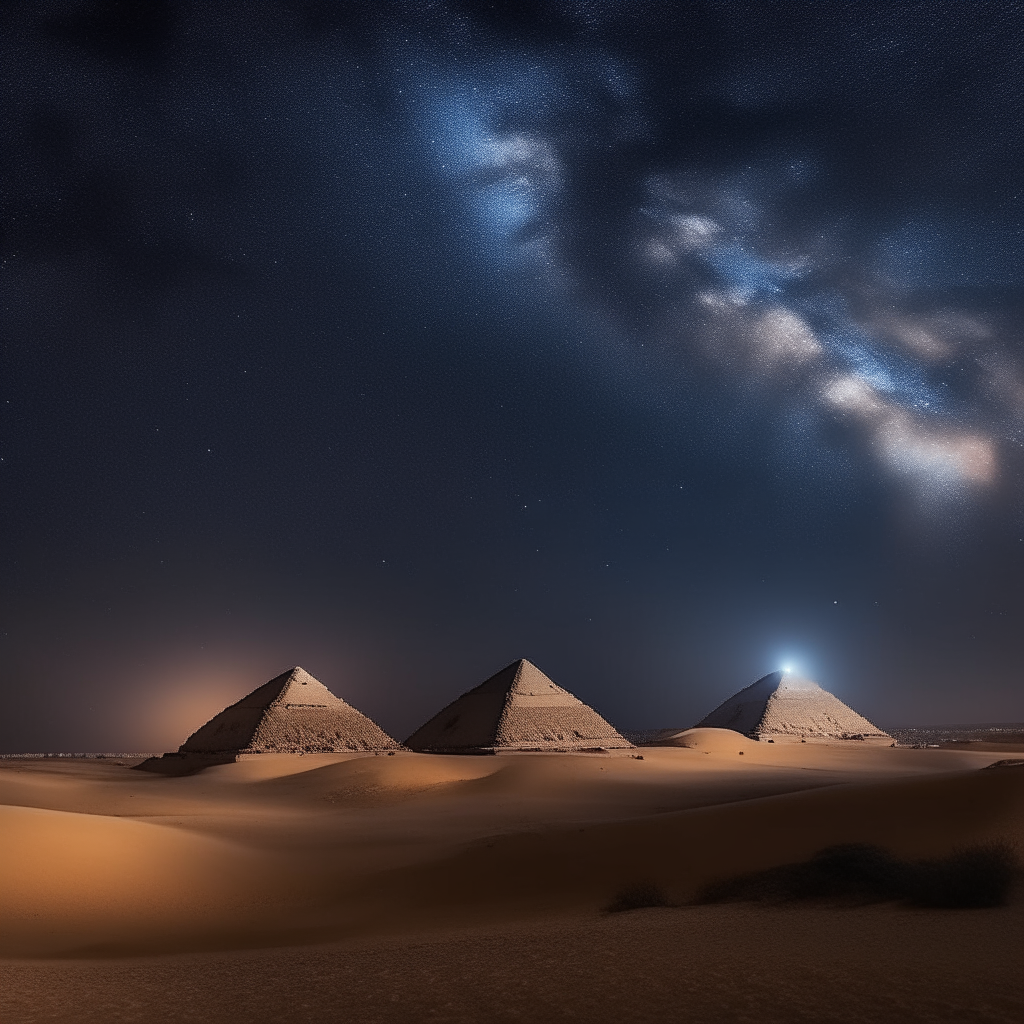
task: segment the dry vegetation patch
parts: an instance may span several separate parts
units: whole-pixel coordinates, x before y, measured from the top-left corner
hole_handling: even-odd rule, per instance
[[[883,848],[868,844],[846,844],[826,848],[806,862],[785,865],[716,882],[704,888],[697,898],[697,903],[746,902],[778,903],[807,900],[826,900],[862,904],[896,901],[919,907],[946,908],[981,908],[1005,905],[1020,867],[1015,848],[1000,842],[961,849],[946,857],[911,861],[897,858]]]

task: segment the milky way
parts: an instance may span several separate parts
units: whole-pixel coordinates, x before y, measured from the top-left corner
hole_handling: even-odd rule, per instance
[[[833,67],[793,71],[791,61],[813,60],[815,36],[831,30],[811,23],[802,54],[782,54],[777,65],[753,68],[742,59],[759,34],[734,11],[737,49],[711,80],[677,83],[666,66],[645,66],[645,55],[614,46],[619,17],[587,9],[570,61],[561,46],[525,45],[496,35],[468,45],[457,63],[435,51],[415,60],[398,50],[409,131],[422,133],[422,154],[478,222],[481,259],[532,263],[555,301],[602,313],[623,333],[657,342],[681,361],[764,386],[764,402],[849,433],[849,445],[927,501],[976,497],[1006,483],[1020,443],[1024,388],[1011,283],[1019,266],[1021,196],[997,174],[986,182],[983,169],[1007,159],[1006,149],[1019,144],[1019,128],[999,121],[1020,91],[1010,38],[995,42],[987,91],[1002,93],[1000,103],[938,150],[950,161],[949,145],[977,148],[953,173],[954,194],[938,195],[922,163],[872,168],[878,190],[902,193],[895,198],[848,190],[843,114],[866,98],[872,108],[861,144],[906,149],[904,140],[890,138],[894,121],[914,116],[938,131],[956,129],[957,107],[928,94],[949,71],[957,38],[955,17],[947,30],[925,34],[912,13],[848,27],[859,31]],[[706,141],[684,121],[697,116],[718,120]],[[783,125],[777,137],[750,129],[748,118]],[[963,202],[1000,214],[962,216]],[[746,138],[721,127],[743,120]],[[923,52],[932,60],[926,72],[915,57]],[[681,127],[689,144],[671,138]]]
[[[4,104],[0,358],[0,685],[22,709],[0,722],[0,746],[45,741],[55,695],[66,701],[64,743],[76,745],[80,722],[135,721],[171,693],[244,692],[292,664],[302,664],[401,735],[501,664],[526,655],[623,726],[686,723],[787,659],[882,724],[1020,716],[1024,558],[1024,24],[1019,3],[765,2],[424,2],[50,0],[13,7],[0,39]]]

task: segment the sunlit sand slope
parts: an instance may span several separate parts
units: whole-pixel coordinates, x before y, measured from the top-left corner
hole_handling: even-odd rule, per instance
[[[212,928],[220,930],[249,918],[271,874],[269,866],[249,850],[223,841],[157,825],[105,816],[9,806],[0,808],[0,906],[0,952],[6,953],[124,940],[131,935],[140,940],[179,934],[197,937]]]

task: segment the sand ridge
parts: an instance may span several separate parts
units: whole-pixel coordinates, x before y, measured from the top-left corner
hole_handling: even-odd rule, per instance
[[[992,757],[970,752],[805,745],[771,746],[738,738],[714,751],[665,747],[598,755],[514,754],[491,757],[414,754],[276,756],[217,766],[189,777],[164,777],[97,762],[6,762],[0,769],[0,803],[12,826],[4,851],[9,863],[0,880],[0,898],[20,922],[32,904],[34,924],[4,929],[2,951],[9,955],[65,954],[75,949],[183,949],[195,941],[225,948],[439,927],[599,909],[621,885],[650,878],[680,898],[720,872],[753,870],[847,840],[878,841],[900,851],[944,850],[957,843],[998,835],[1019,836],[1021,777],[1012,770],[978,772]],[[147,935],[123,930],[133,901],[146,908]],[[33,857],[53,847],[45,877],[32,874]],[[114,895],[88,900],[75,895],[86,890]],[[83,844],[91,853],[76,862],[73,851]],[[123,899],[114,891],[121,874],[126,879]],[[159,902],[157,892],[180,894]]]
[[[726,877],[806,859],[824,847],[850,842],[876,843],[903,857],[943,856],[964,845],[1002,841],[1024,850],[1024,770],[991,771],[818,788],[656,815],[637,820],[542,830],[488,838],[447,859],[383,877],[378,884],[408,914],[423,906],[425,916],[479,922],[486,915],[580,909],[609,902],[617,890],[641,882],[655,882],[672,900],[690,900],[704,885]]]
[[[1024,901],[985,911],[920,911],[889,905],[859,909],[684,905],[707,882],[802,859],[833,843],[875,842],[903,857],[939,856],[959,846],[998,839],[1024,846],[1024,766],[985,769],[1000,756],[971,751],[759,743],[718,731],[696,731],[690,745],[593,754],[517,753],[478,757],[411,753],[262,755],[179,777],[143,773],[112,763],[64,760],[0,763],[0,1009],[5,1023],[210,1019],[249,1022],[495,1021],[567,1017],[592,1021],[878,1020],[1015,1021],[1024,1017],[1024,983],[1015,967],[1024,938]],[[616,894],[638,882],[657,887],[680,907],[604,914]]]

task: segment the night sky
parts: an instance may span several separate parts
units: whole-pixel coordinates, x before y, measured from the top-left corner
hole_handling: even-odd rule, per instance
[[[1024,14],[1019,3],[395,3],[142,3],[26,3],[7,12],[2,39],[2,237],[0,750],[171,750],[217,709],[297,662],[401,739],[458,694],[523,655],[624,729],[689,725],[752,679],[790,663],[882,726],[1024,720]]]

